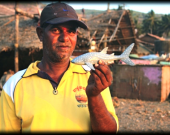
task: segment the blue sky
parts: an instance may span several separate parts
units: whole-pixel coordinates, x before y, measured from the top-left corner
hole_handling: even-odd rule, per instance
[[[141,12],[146,13],[147,13],[152,10],[157,14],[170,14],[170,1],[168,2],[164,1],[162,2],[158,1],[160,2],[150,2],[152,1],[148,2],[144,1],[145,2],[132,2],[134,1],[130,2],[122,1],[118,2],[120,1],[116,1],[114,2],[110,1],[110,5],[110,9],[117,9],[118,7],[118,5],[122,5],[125,4],[125,9],[128,9]],[[103,2],[99,1],[99,2],[94,1],[92,2],[86,1],[88,2],[72,1],[62,1],[70,5],[75,9],[83,9],[81,8],[88,9],[103,10],[107,10],[107,4],[109,1]]]

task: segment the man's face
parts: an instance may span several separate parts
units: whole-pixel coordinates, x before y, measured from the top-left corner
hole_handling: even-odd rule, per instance
[[[72,23],[62,23],[64,24],[53,25],[49,24],[43,31],[43,40],[42,38],[43,46],[43,57],[45,57],[49,60],[53,62],[63,62],[68,60],[72,54],[75,48],[76,43],[77,39],[77,27]]]

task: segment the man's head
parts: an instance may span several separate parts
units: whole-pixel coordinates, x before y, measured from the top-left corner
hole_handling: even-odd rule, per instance
[[[45,23],[52,24],[58,24],[66,22],[70,22],[70,21],[75,23],[78,27],[80,27],[84,29],[88,29],[88,26],[87,28],[86,24],[79,20],[75,10],[70,6],[64,3],[53,3],[49,4],[42,10],[40,18],[40,26],[42,27]]]
[[[40,21],[40,26],[37,27],[37,33],[40,40],[43,44],[43,59],[49,60],[53,62],[61,62],[68,61],[74,50],[76,44],[77,38],[77,28],[80,27],[87,29],[87,27],[83,22],[79,21],[75,11],[72,7],[63,3],[53,3],[48,5],[43,9],[43,10],[41,14]]]

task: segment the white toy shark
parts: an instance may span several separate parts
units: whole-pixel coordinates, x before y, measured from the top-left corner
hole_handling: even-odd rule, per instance
[[[71,61],[73,63],[81,65],[87,65],[90,69],[95,70],[95,67],[94,69],[93,64],[96,64],[99,60],[103,60],[106,63],[113,63],[115,59],[116,60],[121,60],[127,64],[132,66],[136,65],[130,60],[129,55],[131,51],[134,46],[134,43],[131,44],[131,45],[126,48],[124,52],[120,55],[114,55],[114,53],[110,54],[111,55],[107,54],[106,55],[108,47],[104,48],[101,52],[92,52],[83,54],[79,56],[78,56]]]

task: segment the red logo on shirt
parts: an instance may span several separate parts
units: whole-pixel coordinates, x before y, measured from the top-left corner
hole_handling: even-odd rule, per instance
[[[77,86],[73,91],[75,92],[81,90],[81,89],[86,90],[86,88],[81,86]]]
[[[86,88],[81,86],[77,86],[73,91],[75,92],[75,97],[78,102],[82,104],[86,103],[87,101],[86,90],[85,92]],[[78,106],[79,108],[80,106],[80,105]],[[81,106],[82,106],[83,105],[81,105]]]

